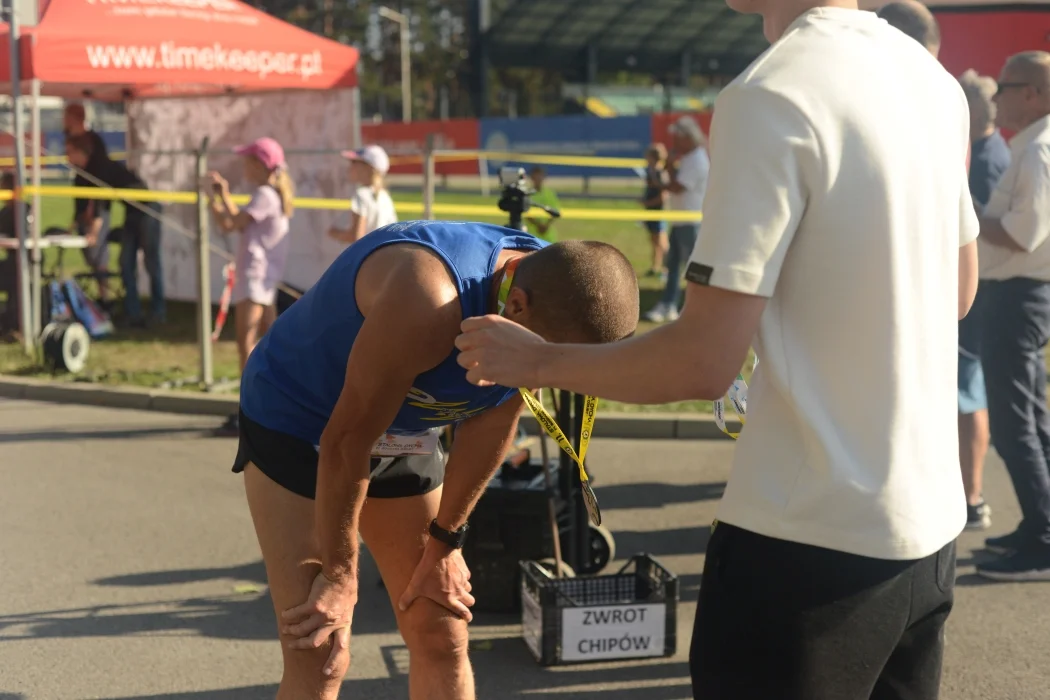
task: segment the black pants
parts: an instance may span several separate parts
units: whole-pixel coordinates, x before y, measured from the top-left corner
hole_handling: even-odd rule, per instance
[[[955,569],[954,542],[932,556],[916,561],[878,560],[766,537],[720,522],[709,541],[691,649],[690,666],[695,700],[935,700],[939,693],[945,624],[953,604]]]
[[[1021,278],[1005,281],[982,281],[982,290],[986,295],[981,357],[985,378],[992,443],[1005,464],[1010,475],[1022,513],[1021,531],[1034,548],[1050,548],[1050,417],[1047,411],[1045,346],[1050,338],[1050,283]]]
[[[0,335],[19,330],[20,326],[20,320],[18,279],[17,250],[7,250],[0,253],[0,292],[5,292],[7,297],[5,304],[0,310]]]

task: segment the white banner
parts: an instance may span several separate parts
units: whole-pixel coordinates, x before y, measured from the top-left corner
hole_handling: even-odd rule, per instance
[[[663,656],[665,649],[666,604],[640,604],[630,605],[565,608],[562,612],[561,660],[566,661],[586,661],[616,659],[626,659]]]
[[[357,133],[355,89],[324,91],[287,91],[237,96],[142,100],[128,103],[128,146],[136,152],[131,164],[152,190],[196,191],[194,156],[169,153],[197,149],[205,135],[211,138],[209,150],[224,151],[264,136],[276,139],[285,148],[287,163],[299,197],[349,198],[351,194],[347,179],[348,165],[337,152],[359,145],[353,142]],[[293,241],[283,281],[301,289],[308,289],[346,246],[328,238],[326,232],[340,214],[332,211],[296,210],[289,231]],[[166,226],[162,238],[162,257],[167,299],[190,301],[197,300],[196,240]],[[232,154],[209,155],[208,168],[219,171],[229,180],[233,194],[249,193],[240,159]],[[165,205],[164,213],[186,230],[196,233],[196,205]],[[213,224],[210,229],[211,244],[234,255],[237,249],[238,234],[223,235]],[[222,268],[226,258],[211,254],[212,300],[218,300],[222,287]],[[296,150],[331,151],[326,154],[296,154]],[[142,273],[139,286],[145,291],[147,279]]]

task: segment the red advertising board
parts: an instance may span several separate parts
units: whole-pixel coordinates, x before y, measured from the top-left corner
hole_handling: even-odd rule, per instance
[[[983,11],[967,11],[963,9],[935,12],[942,33],[942,45],[939,57],[941,62],[950,73],[957,76],[970,69],[997,79],[1005,61],[1010,55],[1027,50],[1050,51],[1050,12],[1046,11],[1046,4],[1032,5],[1032,11],[1017,10],[1013,7],[1001,11],[982,6]]]
[[[712,112],[709,108],[703,112],[691,113],[680,112],[676,113],[660,113],[652,115],[652,142],[662,142],[670,151],[671,137],[668,130],[671,125],[682,116],[687,114],[695,119],[704,133],[709,136]]]
[[[391,174],[422,174],[422,156],[428,134],[435,134],[435,148],[441,150],[475,150],[479,148],[479,121],[470,119],[413,122],[408,124],[396,123],[363,124],[362,137],[366,144],[376,143],[386,150],[391,159]],[[437,175],[478,175],[478,159],[472,158],[463,160],[437,161],[435,168]]]

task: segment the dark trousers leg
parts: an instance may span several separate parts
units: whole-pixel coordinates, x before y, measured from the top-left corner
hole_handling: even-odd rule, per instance
[[[697,242],[699,226],[691,224],[681,224],[672,226],[669,237],[669,249],[665,261],[667,269],[667,282],[660,301],[664,304],[678,306],[681,289],[681,278],[683,268],[687,263]]]
[[[1025,533],[1033,547],[1050,547],[1050,415],[1047,410],[1045,353],[1043,349],[1050,338],[1050,283],[1018,278],[989,284],[982,355],[989,409],[989,421],[992,443],[1005,464],[1010,475],[1022,513],[1021,531]]]
[[[880,675],[870,700],[928,700],[938,697],[941,679],[945,626],[954,602],[954,584],[956,573],[956,550],[954,541],[937,554],[917,562],[913,570],[912,617]]]
[[[694,696],[698,700],[937,700],[940,682],[944,623],[951,608],[954,582],[954,544],[923,560],[909,562],[879,560],[768,538],[720,522],[709,543],[690,657]]]
[[[160,221],[151,217],[146,217],[143,228],[143,240],[144,264],[150,279],[151,309],[152,317],[155,322],[164,322],[166,318],[166,309],[164,275],[161,260],[161,235],[162,229]],[[159,214],[161,209],[158,204],[149,205]]]
[[[137,216],[127,218],[124,226],[120,249],[120,270],[125,292],[124,303],[126,316],[129,320],[138,321],[142,319],[142,313],[138,282],[138,252],[142,247],[141,219]]]

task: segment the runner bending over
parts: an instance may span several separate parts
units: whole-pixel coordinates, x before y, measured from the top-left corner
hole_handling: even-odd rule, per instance
[[[405,222],[378,229],[344,251],[312,289],[280,316],[250,356],[242,378],[239,447],[233,471],[244,472],[247,497],[266,567],[285,659],[278,699],[334,699],[349,665],[350,624],[357,597],[358,534],[364,539],[379,568],[410,655],[410,697],[414,699],[474,699],[473,679],[467,653],[467,623],[471,620],[469,575],[461,554],[463,528],[474,505],[514,437],[521,400],[516,387],[474,387],[456,361],[455,341],[462,319],[500,312],[553,342],[601,343],[624,339],[636,329],[639,293],[633,268],[619,251],[604,243],[576,241],[550,244],[529,235],[486,223]],[[438,443],[437,428],[457,424],[447,470]]]

